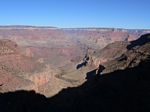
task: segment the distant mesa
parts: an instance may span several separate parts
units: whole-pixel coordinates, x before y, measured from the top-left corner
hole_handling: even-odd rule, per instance
[[[44,29],[48,29],[51,28],[49,29],[53,28],[51,29],[56,28],[58,27],[46,26],[36,26],[22,25],[8,25],[6,26],[0,26],[0,29],[31,29],[29,28],[38,29],[39,28]]]

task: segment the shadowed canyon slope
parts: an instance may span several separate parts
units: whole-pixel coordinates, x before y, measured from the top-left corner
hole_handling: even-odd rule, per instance
[[[116,70],[125,69],[129,66],[131,67],[139,64],[144,57],[140,55],[141,51],[140,50],[135,43],[137,42],[132,40],[138,39],[142,35],[150,32],[150,30],[130,30],[124,29],[102,28],[74,28],[72,29],[66,28],[42,27],[24,26],[4,26],[0,28],[0,86],[0,92],[5,92],[19,90],[34,90],[39,93],[43,94],[47,96],[52,96],[56,94],[64,88],[71,87],[76,87],[82,85],[86,80],[86,73],[95,69],[100,65],[98,64],[105,64],[106,68],[103,73],[108,73],[112,72]],[[129,62],[134,61],[136,60],[135,64]],[[87,64],[84,64],[84,61],[87,61]],[[81,65],[78,70],[78,65]],[[143,53],[148,52],[147,50]],[[131,41],[132,47],[130,44]],[[133,47],[134,49],[130,49]],[[135,56],[139,55],[139,57]],[[128,59],[125,58],[128,57]]]
[[[102,75],[95,75],[96,68],[86,73],[86,77],[84,77],[88,80],[81,85],[77,87],[68,88],[61,91],[56,95],[52,97],[46,97],[40,94],[38,94],[33,91],[20,91],[4,93],[0,93],[0,107],[2,112],[19,112],[17,111],[26,112],[42,112],[40,111],[49,112],[49,111],[56,112],[77,112],[81,111],[86,112],[92,112],[90,111],[97,112],[150,112],[150,97],[149,99],[150,93],[150,64],[150,34],[145,34],[138,39],[129,43],[126,47],[127,49],[122,55],[117,57],[118,58],[113,59],[109,56],[106,58],[111,58],[112,60],[104,63],[106,69]],[[106,48],[109,48],[108,51],[111,49],[106,46],[105,53],[107,50]],[[0,87],[4,86],[1,83]],[[112,46],[112,44],[111,44],[107,46]],[[115,45],[119,43],[114,43]],[[98,55],[100,54],[95,54]]]

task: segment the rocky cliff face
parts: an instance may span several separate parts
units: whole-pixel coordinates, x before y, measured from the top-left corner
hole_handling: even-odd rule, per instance
[[[67,86],[66,85],[54,76],[59,73],[59,71],[51,68],[49,66],[35,60],[34,58],[25,56],[21,54],[20,54],[18,45],[14,42],[9,40],[0,40],[1,46],[0,55],[0,85],[2,85],[1,90],[1,92],[12,91],[24,89],[22,90],[35,90],[46,95],[51,95],[55,94],[63,88]],[[49,83],[56,89],[53,89],[52,87],[52,91],[48,90],[51,92],[45,92],[46,87],[44,86]]]
[[[103,73],[108,73],[113,72],[117,70],[123,70],[128,68],[132,68],[138,66],[140,62],[142,62],[144,60],[148,59],[148,58],[150,55],[150,34],[146,34],[144,35],[143,35],[138,39],[134,41],[131,41],[130,44],[129,44],[125,47],[123,48],[125,49],[124,51],[121,47],[120,50],[121,51],[117,53],[119,54],[117,54],[112,58],[108,62],[108,60],[104,63],[103,63],[106,69],[105,69]],[[114,46],[111,50],[113,51]],[[112,57],[113,55],[112,53],[112,55],[110,54]],[[104,54],[105,56],[105,51]],[[107,59],[107,56],[106,57]],[[100,58],[101,60],[101,57]]]
[[[114,29],[99,28],[67,29],[56,28],[30,27],[16,27],[0,27],[0,88],[0,92],[3,92],[19,90],[34,90],[47,96],[52,96],[57,93],[64,88],[71,87],[79,86],[86,81],[86,73],[91,70],[96,69],[99,64],[102,64],[106,66],[104,73],[106,73],[121,69],[138,65],[138,61],[143,59],[148,51],[148,44],[144,44],[137,48],[136,42],[132,41],[138,39],[140,35],[150,32],[150,30],[136,30]],[[86,61],[88,61],[86,65],[78,69],[76,69],[78,65],[83,65],[81,64]]]
[[[94,53],[91,55],[92,59],[91,62],[92,60],[93,65],[97,66],[98,68],[99,64],[103,64],[110,61],[115,59],[119,57],[128,50],[126,49],[128,48],[126,48],[129,43],[130,42],[120,41],[116,41],[116,42],[109,44],[105,47],[102,49],[98,50]]]

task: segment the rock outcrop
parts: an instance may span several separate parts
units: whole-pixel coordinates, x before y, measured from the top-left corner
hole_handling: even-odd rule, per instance
[[[117,70],[123,70],[128,68],[132,68],[139,65],[140,62],[147,59],[150,55],[150,34],[147,34],[143,35],[138,39],[134,41],[132,41],[129,45],[124,48],[126,50],[120,49],[120,52],[122,53],[117,52],[119,53],[115,55],[113,59],[112,57],[110,61],[107,60],[107,62],[103,63],[106,68],[103,73],[108,73],[113,72]],[[107,54],[104,53],[106,56],[107,58]],[[112,51],[113,49],[115,47],[112,47]],[[114,55],[109,54],[112,56]],[[104,51],[105,53],[105,48]],[[101,57],[100,58],[101,60]]]

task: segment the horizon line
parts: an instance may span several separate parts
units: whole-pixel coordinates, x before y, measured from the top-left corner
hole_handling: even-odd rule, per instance
[[[54,29],[52,28],[57,29],[117,29],[132,30],[150,30],[150,28],[131,28],[117,27],[106,27],[98,26],[100,27],[95,26],[81,27],[58,27],[47,25],[25,25],[19,24],[21,25],[17,25],[13,24],[15,25],[0,25],[0,28],[4,28],[7,27],[5,28],[13,27],[11,28],[15,27],[14,28],[16,27],[23,28],[27,27],[25,28],[49,28]]]

